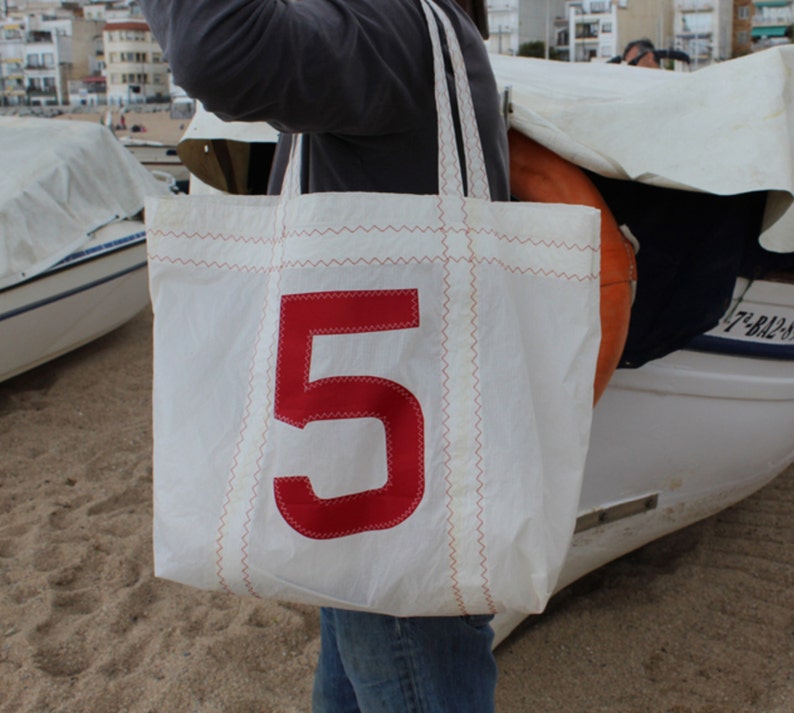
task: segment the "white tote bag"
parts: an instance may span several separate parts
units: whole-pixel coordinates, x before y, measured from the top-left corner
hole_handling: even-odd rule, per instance
[[[437,26],[428,22],[434,49],[439,122],[440,196],[348,193],[298,195],[295,156],[289,168],[282,197],[171,196],[147,204],[150,279],[155,318],[154,403],[155,559],[156,575],[206,589],[397,615],[445,615],[542,610],[553,589],[573,532],[590,429],[595,368],[599,339],[599,213],[586,207],[490,202],[481,147],[460,50],[444,13],[437,13],[446,31],[454,65],[465,140],[469,196],[464,198]]]

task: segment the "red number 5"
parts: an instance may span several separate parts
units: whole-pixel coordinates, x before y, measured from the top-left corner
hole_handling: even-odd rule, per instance
[[[339,376],[309,381],[313,336],[385,331],[419,327],[418,290],[390,290],[384,291],[326,292],[295,294],[282,297],[276,380],[275,417],[300,429],[311,421],[373,417],[380,420],[385,430],[387,481],[382,487],[324,500],[317,496],[307,476],[275,477],[274,488],[277,505],[285,520],[299,533],[314,539],[330,539],[366,531],[387,529],[396,526],[412,514],[421,500],[424,490],[424,434],[422,409],[415,396],[401,385],[389,380],[372,376]]]

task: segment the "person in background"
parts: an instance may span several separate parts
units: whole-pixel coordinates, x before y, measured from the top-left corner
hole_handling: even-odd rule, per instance
[[[293,134],[303,134],[302,192],[349,191],[431,194],[438,193],[437,125],[430,43],[425,18],[418,0],[140,0],[141,7],[170,64],[176,83],[226,121],[267,121],[281,132],[267,191],[279,193]],[[325,609],[321,611],[321,652],[315,678],[313,710],[318,713],[488,713],[493,711],[497,672],[492,652],[493,634],[489,616],[398,618],[370,613]],[[497,89],[478,24],[485,30],[485,0],[434,0],[451,21],[462,48],[482,141],[492,200],[509,201],[508,141]]]
[[[624,49],[622,60],[632,66],[636,66],[659,69],[661,67],[654,44],[648,38],[642,38],[628,43]]]

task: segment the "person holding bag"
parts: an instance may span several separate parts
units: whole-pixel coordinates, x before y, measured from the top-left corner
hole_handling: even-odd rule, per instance
[[[573,530],[589,431],[598,336],[598,213],[589,208],[509,203],[507,132],[495,81],[478,28],[455,0],[141,0],[142,9],[170,64],[175,82],[224,120],[269,122],[281,132],[268,188],[274,198],[186,197],[147,204],[150,278],[155,316],[155,573],[193,586],[321,604],[321,649],[313,695],[314,713],[486,713],[493,711],[496,675],[490,619],[500,610],[540,611],[551,593]],[[341,451],[356,465],[327,464]],[[472,0],[473,16],[485,16],[482,0]]]
[[[308,191],[363,191],[434,194],[438,192],[436,108],[433,93],[433,70],[425,19],[417,0],[302,0],[295,2],[269,0],[141,0],[142,9],[171,66],[176,83],[222,118],[240,121],[268,121],[284,133],[277,149],[270,191],[279,192],[292,134],[302,132],[305,141],[302,180]],[[397,619],[373,613],[322,609],[322,649],[315,687],[316,713],[439,711],[485,713],[492,708],[496,674],[488,616]],[[451,19],[466,59],[493,200],[509,199],[506,132],[485,48],[477,29],[454,0],[439,0],[438,4]]]

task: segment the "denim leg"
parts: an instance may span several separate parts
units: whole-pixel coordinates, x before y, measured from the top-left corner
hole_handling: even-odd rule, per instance
[[[315,675],[313,695],[313,713],[360,713],[360,711],[352,685],[344,670],[337,642],[334,610],[321,609],[320,614],[321,636],[321,648]]]
[[[497,675],[495,662],[491,650],[493,639],[489,616],[400,618],[367,613],[325,609],[321,613],[323,636],[334,637],[336,643],[324,640],[315,682],[314,713],[491,713],[494,709],[494,694]],[[358,707],[351,707],[350,691],[353,690]]]

